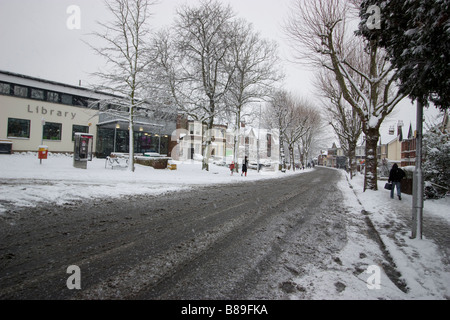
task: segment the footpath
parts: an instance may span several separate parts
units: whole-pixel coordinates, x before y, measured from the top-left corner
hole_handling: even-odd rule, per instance
[[[388,191],[383,189],[385,181],[379,181],[378,191],[362,191],[362,175],[351,180],[347,177],[348,182],[363,209],[362,211],[369,229],[373,231],[372,237],[379,245],[387,262],[383,266],[384,270],[394,284],[406,294],[405,298],[415,299],[421,296],[425,289],[428,293],[427,298],[450,299],[450,220],[448,216],[450,212],[450,199],[428,200],[424,201],[423,218],[423,239],[411,239],[412,223],[412,196],[403,194],[401,201],[396,198],[391,199]]]

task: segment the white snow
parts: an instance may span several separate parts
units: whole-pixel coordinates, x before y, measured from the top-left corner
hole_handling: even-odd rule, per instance
[[[363,191],[363,175],[358,175],[349,182],[342,170],[342,177],[339,186],[344,195],[347,214],[343,216],[346,226],[348,243],[337,255],[342,263],[336,264],[331,261],[328,267],[308,265],[304,273],[292,279],[298,287],[307,289],[288,295],[293,299],[450,299],[450,267],[443,262],[443,254],[431,239],[413,240],[409,238],[410,230],[405,224],[405,216],[410,216],[412,199],[407,195],[403,195],[403,201],[390,200],[388,191],[383,189],[384,182],[379,181],[379,191]],[[228,168],[211,165],[210,172],[202,171],[200,162],[176,162],[177,170],[156,170],[152,168],[136,165],[136,172],[132,173],[124,169],[105,169],[105,159],[95,159],[88,163],[87,170],[73,168],[71,156],[50,153],[48,158],[41,165],[35,152],[26,154],[0,155],[0,216],[5,214],[8,209],[24,206],[63,204],[82,199],[117,197],[125,195],[148,194],[161,194],[167,192],[187,189],[197,185],[232,183],[277,177],[281,178],[287,175],[280,172],[262,172],[258,174],[253,170],[249,170],[247,178],[238,174],[231,176]],[[361,230],[367,230],[362,210],[369,212],[369,216],[402,276],[409,290],[406,294],[394,285],[381,268],[380,289],[369,289],[368,280],[373,275],[366,272],[369,266],[381,266],[385,260],[378,245]],[[425,202],[424,215],[439,217],[450,223],[450,199],[445,199]],[[295,174],[300,174],[314,169],[298,170]]]
[[[252,181],[286,175],[280,172],[260,172],[260,174],[253,170],[249,170],[247,178],[235,173],[232,177],[228,167],[212,165],[209,172],[201,170],[201,161],[185,162],[170,161],[177,165],[177,170],[156,170],[150,167],[136,165],[134,174],[125,169],[105,167],[105,159],[98,159],[94,158],[92,162],[88,162],[86,170],[74,168],[72,155],[48,153],[48,160],[43,160],[41,165],[36,152],[29,152],[20,154],[6,155],[0,155],[0,215],[6,211],[12,204],[16,207],[34,206],[38,203],[62,204],[77,200],[141,194],[158,194],[185,189],[198,185],[225,183],[232,183],[242,181]],[[297,171],[297,173],[305,172],[308,170]]]
[[[327,299],[340,300],[383,299],[394,300],[450,299],[450,266],[443,262],[444,255],[435,243],[424,236],[422,240],[416,239],[410,239],[411,231],[405,224],[401,217],[411,217],[412,196],[402,194],[402,201],[395,199],[390,199],[389,191],[382,189],[385,182],[379,181],[378,187],[380,191],[369,191],[363,192],[363,176],[359,174],[351,181],[347,181],[342,171],[343,178],[340,183],[340,189],[344,192],[345,203],[350,210],[345,218],[347,223],[348,243],[338,256],[343,265],[330,263],[328,268],[311,265],[306,275],[293,280],[300,287],[305,288],[306,294],[292,294],[290,299]],[[360,231],[366,229],[362,210],[369,212],[369,216],[391,256],[408,288],[408,292],[404,293],[392,282],[381,267],[380,289],[369,289],[367,284],[374,284],[370,278],[372,274],[367,273],[368,267],[373,265],[380,267],[386,261],[377,244]],[[443,218],[450,224],[450,198],[432,201],[425,201],[423,212],[424,216],[439,217]],[[341,292],[337,292],[336,283],[344,284],[346,289]],[[442,237],[450,236],[442,233]],[[354,187],[349,189],[349,184]]]

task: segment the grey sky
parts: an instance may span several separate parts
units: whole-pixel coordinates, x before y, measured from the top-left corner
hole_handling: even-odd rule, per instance
[[[0,53],[0,69],[77,85],[79,80],[87,81],[89,73],[97,71],[97,65],[103,63],[82,40],[88,40],[87,35],[95,29],[97,20],[108,21],[108,13],[103,4],[103,0],[0,0],[0,40],[4,49]],[[283,34],[280,26],[286,12],[287,1],[261,0],[228,0],[235,10],[238,16],[243,17],[254,24],[256,30],[260,31],[263,36],[277,40],[282,44],[281,38]],[[152,23],[157,29],[161,26],[170,24],[173,20],[175,9],[179,4],[185,3],[185,0],[162,0],[160,4],[153,8],[155,14]],[[69,30],[65,24],[71,15],[65,12],[70,5],[76,5],[80,7],[81,13],[81,30]],[[280,54],[284,57],[286,50],[282,45]],[[197,0],[188,0],[189,4],[197,2]]]
[[[88,40],[87,35],[97,28],[96,20],[108,21],[108,13],[102,0],[0,0],[0,41],[1,45],[0,56],[0,70],[4,70],[55,81],[76,85],[81,79],[83,85],[89,85],[89,74],[96,71],[104,62],[81,40]],[[244,18],[253,23],[255,28],[265,37],[277,40],[280,45],[280,55],[283,60],[287,58],[289,53],[289,48],[286,44],[281,26],[288,12],[289,0],[223,0],[232,5],[238,16]],[[313,87],[310,82],[311,74],[297,66],[286,62],[284,66],[287,77],[285,87],[289,90],[301,96],[314,98]],[[173,20],[175,9],[178,5],[186,2],[190,4],[198,2],[198,0],[162,0],[160,4],[154,7],[155,16],[152,24],[156,28],[170,24]],[[405,135],[411,121],[415,129],[415,109],[408,100],[404,100],[398,108],[397,112],[382,128],[382,142],[385,143],[393,137],[386,136],[389,126],[395,124],[397,120],[403,120],[406,126]],[[66,24],[70,15],[66,11],[71,4],[79,7],[81,11],[81,29],[70,30]]]

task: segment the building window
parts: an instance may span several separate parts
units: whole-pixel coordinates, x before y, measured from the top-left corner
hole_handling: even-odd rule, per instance
[[[76,140],[75,139],[75,133],[89,133],[89,126],[73,125],[72,136],[72,141]]]
[[[88,107],[88,99],[83,97],[75,96],[73,96],[73,105],[76,106],[81,106]]]
[[[59,93],[53,92],[47,92],[47,101],[55,103],[59,103],[59,99],[60,99]]]
[[[30,138],[30,120],[18,119],[12,118],[8,118],[8,131],[7,136],[13,138]]]
[[[72,95],[62,94],[61,97],[61,103],[68,105],[72,105],[73,103],[73,97]]]
[[[31,89],[31,98],[34,99],[40,100],[44,100],[44,92],[43,90],[35,89]]]
[[[10,84],[6,83],[0,83],[0,94],[10,95],[11,93],[11,88]]]
[[[14,95],[20,97],[28,97],[28,88],[26,87],[24,87],[16,85],[14,87]]]
[[[45,140],[49,140],[60,141],[61,139],[62,128],[62,124],[58,123],[56,123],[46,122],[43,129],[43,139]]]
[[[100,103],[96,100],[89,99],[87,102],[87,107],[92,109],[99,110],[100,108]]]

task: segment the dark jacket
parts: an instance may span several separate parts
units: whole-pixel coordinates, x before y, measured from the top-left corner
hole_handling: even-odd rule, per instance
[[[404,171],[402,169],[398,168],[398,165],[396,164],[395,163],[390,171],[389,178],[390,183],[391,182],[398,182],[402,180],[406,175]]]
[[[247,157],[246,157],[243,163],[242,168],[242,172],[247,172],[248,165],[248,161]]]

